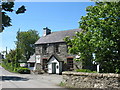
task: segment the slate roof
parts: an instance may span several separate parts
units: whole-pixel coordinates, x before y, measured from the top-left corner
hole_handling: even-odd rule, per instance
[[[54,43],[61,42],[65,42],[64,39],[66,36],[70,36],[68,37],[72,38],[72,36],[75,36],[75,32],[79,32],[82,30],[80,29],[73,29],[71,30],[62,31],[52,32],[51,34],[44,36],[40,37],[40,39],[34,44],[41,44]]]
[[[29,59],[27,62],[35,62],[35,54],[33,54]]]

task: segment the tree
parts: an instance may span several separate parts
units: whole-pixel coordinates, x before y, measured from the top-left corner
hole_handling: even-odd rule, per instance
[[[18,31],[16,39],[17,38],[16,44],[18,50],[19,49],[18,51],[21,52],[21,58],[20,59],[24,62],[26,62],[30,57],[30,56],[34,54],[35,50],[34,43],[39,39],[39,35],[37,31],[33,30],[27,30],[29,31],[20,32]]]
[[[7,27],[12,26],[11,22],[11,18],[7,15],[7,12],[14,12],[15,10],[16,14],[24,13],[26,10],[24,5],[23,5],[19,8],[16,10],[12,9],[14,8],[14,2],[8,2],[10,1],[6,2],[2,2],[2,5],[0,5],[0,21],[3,21],[1,22],[0,23],[0,32],[2,32],[6,26]]]
[[[72,45],[72,48],[69,49],[70,53],[76,53],[80,55],[80,60],[86,63],[86,61],[90,60],[100,64],[101,68],[102,68],[101,72],[114,73],[120,73],[120,1],[118,2],[96,2],[96,5],[94,6],[89,6],[86,8],[87,14],[87,15],[82,17],[80,22],[80,28],[84,30],[81,32],[77,32],[75,37],[71,40],[68,38],[66,38],[66,40],[68,43],[68,44]]]
[[[2,64],[6,66],[4,67],[7,68],[9,70],[13,71],[15,68],[15,64],[16,56],[15,58],[16,54],[16,50],[10,50],[8,54],[6,55],[6,59],[4,59]]]

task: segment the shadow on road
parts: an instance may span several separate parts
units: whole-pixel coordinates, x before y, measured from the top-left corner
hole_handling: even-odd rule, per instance
[[[24,78],[15,76],[0,76],[0,81],[10,81],[8,80],[17,81],[28,81],[29,79],[28,78]]]

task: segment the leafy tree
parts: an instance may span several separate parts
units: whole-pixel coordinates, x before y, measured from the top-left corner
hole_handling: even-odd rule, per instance
[[[17,38],[16,44],[17,46],[15,50],[10,50],[8,54],[6,54],[6,59],[3,60],[2,66],[6,69],[10,71],[15,71],[16,73],[16,70],[20,67],[19,64],[21,62],[26,62],[34,52],[35,51],[34,48],[34,44],[39,38],[38,32],[34,30],[27,30],[29,31],[22,32],[18,31],[17,34],[16,38]]]
[[[16,50],[10,50],[8,54],[6,55],[6,59],[3,60],[3,64],[5,67],[6,68],[9,70],[13,71],[15,68],[15,64],[16,56],[15,58],[16,54]]]
[[[35,51],[34,44],[39,38],[39,35],[37,31],[33,30],[27,30],[29,31],[20,32],[18,31],[17,35],[16,39],[17,37],[16,45],[19,50],[17,51],[21,52],[21,58],[20,59],[24,62],[25,62],[29,59],[31,55],[33,55]]]
[[[101,72],[114,73],[120,73],[120,1],[118,2],[96,2],[96,5],[94,6],[89,6],[86,8],[87,14],[87,15],[82,17],[80,22],[80,28],[84,31],[80,32],[77,32],[75,38],[74,36],[72,40],[71,41],[68,37],[65,39],[69,45],[72,45],[72,48],[69,48],[70,53],[75,53],[80,55],[80,60],[86,63],[89,60],[94,61],[97,63],[99,63],[102,69]]]
[[[19,63],[17,59],[17,58],[20,59],[21,58],[21,54],[20,50],[16,49],[14,50],[10,50],[8,54],[6,54],[6,58],[4,59],[3,60],[2,64],[4,68],[10,71],[17,71],[15,70],[19,67]]]
[[[0,32],[2,32],[6,26],[7,27],[12,26],[11,22],[11,18],[7,15],[7,12],[14,12],[15,10],[16,14],[24,13],[26,10],[24,5],[23,5],[19,8],[16,10],[12,9],[14,8],[14,2],[8,2],[10,1],[6,2],[2,2],[2,5],[0,7],[0,21],[3,21],[1,22],[0,23]]]

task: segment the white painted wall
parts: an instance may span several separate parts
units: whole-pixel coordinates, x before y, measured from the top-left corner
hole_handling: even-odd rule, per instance
[[[41,60],[41,56],[40,55],[36,55],[36,63],[41,63],[40,60]]]
[[[63,67],[60,65],[60,61],[59,63],[53,56],[48,63],[48,73],[52,73],[52,63],[56,63],[56,74],[59,74],[61,70],[60,71],[60,67]],[[57,67],[58,65],[58,69]]]

